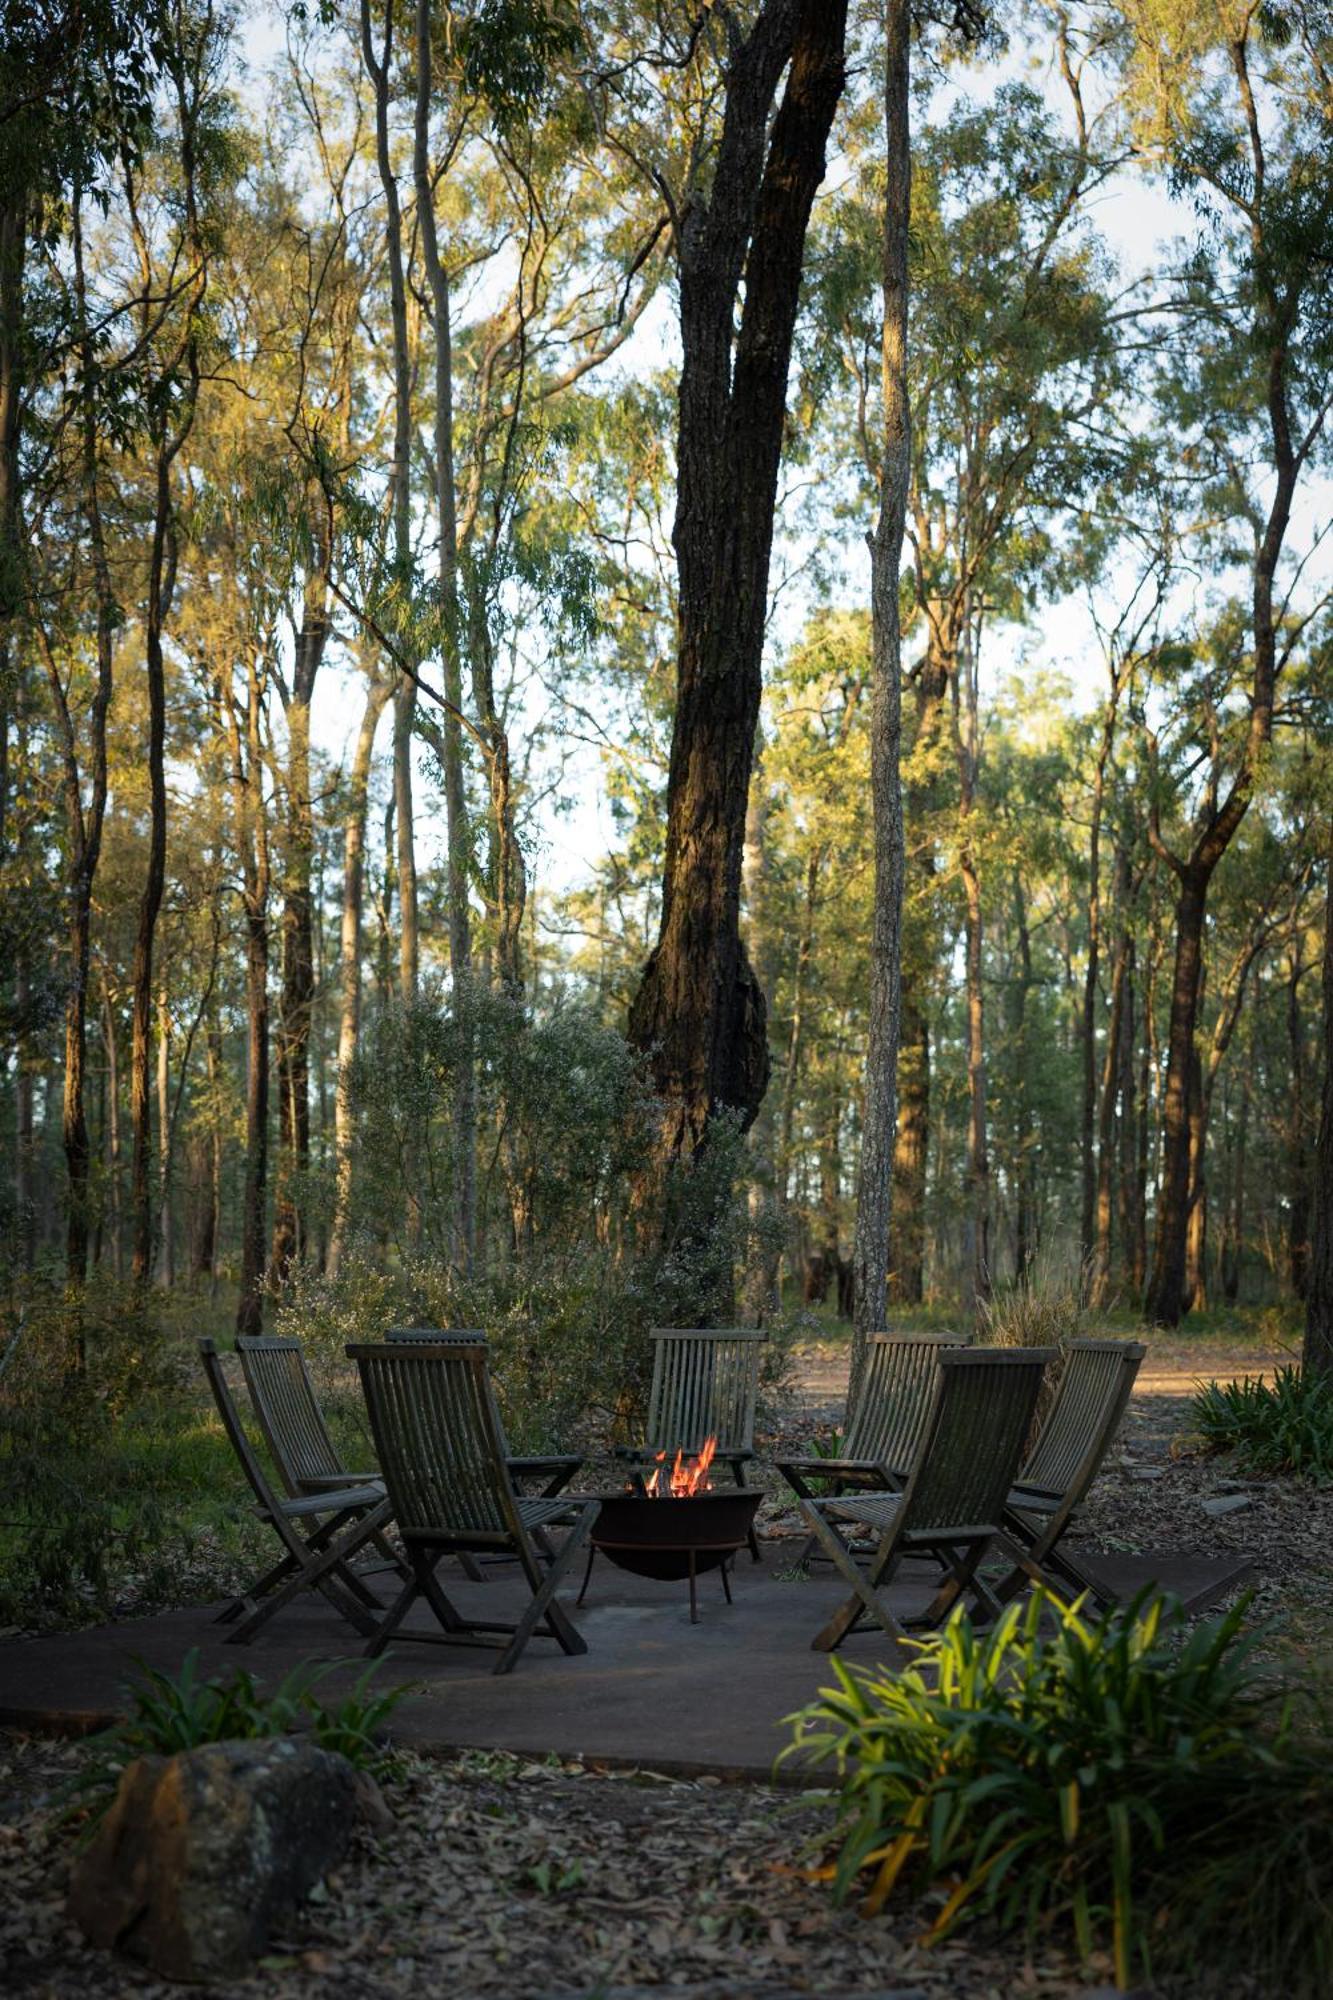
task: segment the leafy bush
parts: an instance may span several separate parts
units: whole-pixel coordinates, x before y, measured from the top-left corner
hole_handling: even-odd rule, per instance
[[[110,1729],[88,1740],[78,1792],[98,1810],[106,1807],[127,1764],[144,1755],[173,1756],[211,1743],[267,1739],[304,1728],[321,1747],[341,1754],[356,1767],[381,1775],[388,1764],[381,1738],[383,1727],[398,1702],[410,1691],[410,1683],[370,1694],[368,1684],[382,1662],[373,1662],[341,1700],[327,1705],[316,1694],[317,1685],[345,1662],[301,1663],[265,1696],[248,1670],[235,1668],[227,1677],[202,1678],[197,1648],[191,1648],[174,1677],[138,1661],[140,1680],[127,1686],[130,1714]]]
[[[1193,1401],[1193,1420],[1207,1447],[1214,1451],[1234,1450],[1242,1469],[1259,1474],[1286,1473],[1322,1486],[1333,1484],[1333,1377],[1289,1366],[1277,1369],[1271,1384],[1257,1377],[1237,1379],[1222,1386],[1214,1381],[1199,1390]]]
[[[967,1915],[983,1910],[1006,1928],[1070,1923],[1085,1959],[1108,1936],[1120,1985],[1149,1960],[1149,1939],[1161,1960],[1218,1945],[1283,1976],[1274,1990],[1312,1996],[1326,1990],[1333,1952],[1328,1916],[1333,1889],[1333,1788],[1323,1756],[1298,1745],[1277,1690],[1252,1667],[1240,1605],[1221,1621],[1184,1633],[1156,1601],[1142,1600],[1099,1620],[1040,1592],[979,1636],[962,1613],[915,1648],[916,1661],[905,1673],[863,1672],[833,1661],[839,1685],[791,1719],[795,1739],[784,1755],[835,1761],[841,1785],[836,1859],[827,1872],[839,1897],[873,1869],[864,1913],[877,1915],[897,1885],[946,1891],[927,1941],[943,1938]],[[1206,1904],[1215,1915],[1203,1938],[1192,1913]],[[1277,1726],[1266,1736],[1256,1725],[1271,1713]]]
[[[231,1481],[226,1441],[201,1421],[191,1353],[155,1319],[156,1301],[129,1286],[102,1279],[81,1298],[38,1286],[29,1295],[0,1386],[0,1622],[69,1622],[111,1609],[123,1578],[135,1577],[141,1602],[175,1596],[178,1572],[192,1561],[201,1497]],[[253,1520],[237,1525],[236,1534],[246,1548],[256,1539]]]

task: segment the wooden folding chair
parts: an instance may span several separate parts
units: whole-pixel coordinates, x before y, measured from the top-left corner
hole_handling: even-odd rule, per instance
[[[837,1456],[789,1458],[777,1461],[777,1468],[799,1499],[813,1499],[809,1481],[818,1479],[834,1494],[855,1490],[900,1490],[917,1453],[933,1407],[938,1378],[936,1364],[939,1353],[967,1346],[964,1336],[951,1332],[884,1332],[870,1334],[865,1370],[854,1408],[849,1411],[841,1452]],[[805,1567],[818,1544],[812,1536],[803,1549],[797,1566]]]
[[[763,1328],[724,1328],[720,1329],[657,1329],[653,1331],[654,1359],[645,1440],[640,1446],[620,1447],[616,1454],[642,1468],[662,1458],[669,1463],[678,1451],[696,1455],[710,1435],[717,1438],[714,1462],[728,1465],[737,1486],[744,1486],[748,1464],[756,1458],[753,1437],[762,1347],[768,1333]],[[754,1561],[762,1559],[753,1527],[747,1541]]]
[[[441,1629],[440,1634],[402,1633],[401,1637],[462,1644],[503,1645],[495,1673],[511,1671],[535,1631],[555,1638],[567,1655],[586,1652],[586,1644],[556,1600],[556,1590],[586,1540],[600,1503],[576,1496],[532,1497],[515,1494],[482,1343],[414,1340],[347,1348],[359,1368],[380,1464],[412,1574],[366,1650],[371,1657],[383,1651],[417,1597],[424,1597]],[[513,1553],[531,1589],[531,1601],[515,1625],[468,1618],[447,1595],[436,1572],[445,1554]],[[545,1571],[535,1539],[537,1533],[567,1523],[571,1532]]]
[[[218,1623],[236,1623],[228,1643],[246,1643],[268,1619],[304,1590],[318,1589],[336,1610],[365,1635],[376,1629],[373,1613],[383,1606],[349,1564],[369,1542],[379,1541],[392,1515],[382,1485],[363,1482],[284,1498],[276,1493],[244,1428],[226,1380],[222,1359],[212,1339],[199,1342],[202,1365],[225,1431],[255,1497],[257,1514],[269,1524],[283,1548],[283,1558],[255,1581],[244,1595],[231,1601],[218,1616]]]
[[[585,1462],[583,1454],[514,1454],[505,1440],[504,1445],[505,1456],[517,1491],[522,1492],[520,1481],[527,1478],[543,1481],[538,1497],[553,1498],[567,1487]],[[485,1348],[488,1341],[485,1333],[476,1329],[452,1330],[411,1327],[395,1327],[387,1330],[386,1338],[389,1343],[406,1342],[432,1344],[477,1344]],[[504,1438],[502,1421],[500,1437]]]
[[[906,1635],[881,1595],[907,1555],[929,1555],[940,1562],[945,1577],[924,1614],[912,1624],[938,1624],[965,1592],[990,1616],[998,1615],[1001,1605],[978,1568],[988,1549],[998,1545],[1032,1581],[1047,1581],[1040,1567],[1006,1530],[1002,1517],[1053,1349],[960,1348],[939,1352],[937,1390],[915,1462],[901,1492],[801,1500],[804,1519],[853,1592],[811,1643],[816,1650],[833,1650],[867,1618],[896,1640]],[[876,1530],[879,1541],[864,1572],[837,1526]]]
[[[1088,1592],[1099,1607],[1108,1607],[1115,1599],[1071,1550],[1059,1546],[1100,1469],[1121,1425],[1146,1348],[1137,1342],[1082,1338],[1070,1341],[1058,1391],[1031,1452],[1022,1465],[1005,1507],[1005,1526],[1033,1560],[1077,1593]],[[1024,1572],[1016,1567],[995,1590],[999,1600],[1008,1602],[1024,1585]]]

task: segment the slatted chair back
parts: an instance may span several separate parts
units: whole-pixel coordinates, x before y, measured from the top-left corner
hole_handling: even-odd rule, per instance
[[[484,1331],[477,1329],[446,1329],[415,1326],[399,1326],[386,1329],[385,1338],[388,1342],[412,1342],[430,1344],[487,1344],[487,1336]]]
[[[938,1355],[939,1383],[919,1454],[905,1489],[899,1523],[904,1538],[928,1529],[999,1526],[1040,1392],[1045,1368],[1056,1349],[959,1348]]]
[[[222,1357],[211,1338],[199,1341],[199,1351],[206,1378],[228,1440],[262,1510],[275,1520],[281,1513],[281,1503],[244,1427],[225,1375]]]
[[[710,1435],[717,1436],[719,1457],[732,1453],[752,1453],[759,1370],[766,1331],[760,1328],[654,1329],[654,1362],[647,1423],[647,1449],[697,1453]]]
[[[1063,1496],[1079,1483],[1090,1483],[1120,1424],[1146,1349],[1141,1343],[1101,1339],[1075,1339],[1068,1344],[1064,1369],[1052,1406],[1019,1475],[1020,1484]]]
[[[861,1388],[838,1456],[846,1460],[874,1462],[902,1472],[914,1464],[935,1400],[938,1354],[967,1346],[966,1337],[954,1332],[872,1333]]]
[[[409,1539],[413,1536],[513,1539],[514,1509],[506,1467],[503,1435],[489,1379],[484,1342],[398,1340],[381,1346],[353,1345],[346,1350],[359,1369],[380,1469],[400,1532]]]
[[[347,1476],[343,1462],[330,1436],[320,1404],[311,1381],[300,1342],[294,1338],[237,1336],[236,1345],[247,1387],[269,1451],[289,1494],[299,1495],[313,1483]]]

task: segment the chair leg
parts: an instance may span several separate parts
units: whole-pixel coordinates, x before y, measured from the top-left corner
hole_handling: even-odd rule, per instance
[[[525,1544],[520,1558],[534,1592],[531,1602],[517,1624],[509,1644],[501,1654],[494,1669],[495,1674],[508,1673],[512,1670],[542,1618],[546,1617],[549,1629],[567,1654],[581,1654],[587,1652],[587,1644],[555,1601],[555,1592],[574,1558],[582,1549],[592,1525],[592,1513],[585,1511],[574,1524],[555,1562],[543,1578]]]
[[[582,1606],[585,1597],[597,1552],[596,1545],[589,1543],[588,1558],[582,1584],[576,1600],[576,1606]]]
[[[368,1636],[375,1631],[375,1622],[355,1599],[343,1591],[335,1573],[390,1516],[387,1500],[373,1514],[347,1526],[336,1538],[329,1539],[326,1531],[321,1531],[322,1548],[313,1552],[306,1543],[304,1559],[292,1551],[294,1574],[252,1609],[228,1636],[227,1643],[245,1643],[271,1617],[304,1590],[317,1587],[356,1629]]]
[[[812,1650],[833,1651],[854,1628],[863,1613],[868,1613],[893,1640],[900,1641],[906,1636],[902,1626],[879,1600],[878,1585],[890,1579],[897,1566],[897,1557],[890,1551],[882,1563],[878,1557],[866,1573],[860,1570],[843,1542],[813,1503],[804,1503],[803,1511],[817,1539],[839,1572],[850,1585],[853,1593],[833,1615],[812,1641]]]
[[[398,1629],[409,1608],[420,1593],[420,1585],[414,1573],[406,1581],[399,1595],[374,1633],[364,1651],[364,1657],[377,1658],[382,1654],[394,1632]]]
[[[748,1460],[734,1457],[731,1461],[731,1467],[736,1486],[743,1488],[745,1483],[745,1471]],[[747,1541],[752,1560],[756,1563],[761,1563],[762,1557],[754,1525],[752,1520],[747,1536]]]

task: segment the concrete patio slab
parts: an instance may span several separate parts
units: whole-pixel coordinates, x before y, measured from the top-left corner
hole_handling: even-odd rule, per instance
[[[614,1765],[639,1765],[674,1774],[767,1779],[788,1734],[781,1721],[831,1680],[828,1657],[810,1650],[810,1640],[845,1593],[829,1571],[800,1580],[784,1570],[796,1548],[778,1546],[757,1566],[742,1557],[733,1575],[734,1605],[726,1606],[716,1574],[700,1579],[701,1623],[691,1626],[685,1584],[656,1583],[597,1564],[586,1603],[573,1614],[589,1645],[587,1655],[566,1658],[550,1640],[535,1639],[510,1677],[492,1675],[493,1654],[481,1649],[395,1642],[376,1676],[377,1685],[417,1684],[393,1718],[397,1739],[428,1750],[491,1749],[537,1757],[550,1753]],[[359,1639],[320,1598],[306,1597],[275,1618],[248,1647],[233,1646],[207,1611],[195,1608],[78,1632],[0,1643],[0,1724],[70,1734],[104,1726],[117,1715],[136,1660],[173,1673],[195,1645],[207,1674],[244,1664],[268,1687],[305,1659],[341,1662],[325,1685],[329,1695],[349,1686],[363,1670]],[[1241,1583],[1250,1565],[1200,1556],[1097,1555],[1090,1559],[1123,1598],[1153,1581],[1196,1611]],[[463,1610],[506,1620],[523,1598],[515,1582],[497,1571],[486,1584],[448,1583]],[[851,1663],[888,1663],[889,1640],[870,1632],[854,1635],[840,1655]],[[895,1614],[910,1617],[931,1595],[923,1569],[889,1595]],[[433,1630],[425,1613],[407,1629]]]

